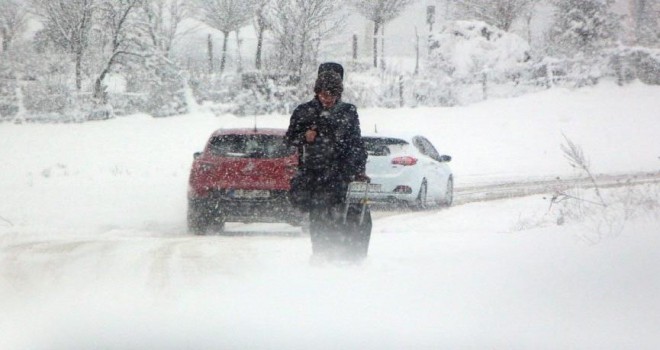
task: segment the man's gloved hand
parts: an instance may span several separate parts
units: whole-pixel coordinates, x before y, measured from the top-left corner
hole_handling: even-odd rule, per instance
[[[314,143],[318,134],[316,130],[316,127],[312,127],[312,128],[306,131],[305,134],[305,141],[308,143]]]
[[[369,183],[371,181],[370,177],[365,174],[367,173],[361,173],[353,176],[353,181],[361,182],[365,182]]]

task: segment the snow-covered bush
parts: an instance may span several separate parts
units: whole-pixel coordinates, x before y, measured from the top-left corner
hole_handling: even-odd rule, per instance
[[[219,75],[196,72],[191,76],[190,83],[191,87],[196,98],[199,103],[224,103],[236,96],[237,91],[240,85],[238,82],[239,75],[226,73],[228,74]]]
[[[658,194],[660,187],[654,184],[631,187],[605,192],[600,188],[591,170],[590,164],[581,147],[564,135],[565,143],[561,145],[564,156],[571,166],[589,181],[591,185],[588,190],[577,184],[557,189],[551,199],[549,214],[555,215],[557,224],[561,225],[568,221],[580,222],[589,226],[590,230],[581,237],[591,243],[597,243],[603,239],[619,233],[623,228],[627,220],[639,215],[645,215],[649,213],[657,213],[660,204]]]
[[[570,224],[579,224],[588,229],[580,233],[579,237],[591,244],[596,244],[606,239],[618,236],[629,221],[639,217],[658,217],[660,188],[657,184],[644,184],[611,189],[604,189],[601,195],[596,194],[593,187],[574,185],[563,185],[561,189],[552,196],[549,209],[545,219],[554,221],[557,225]]]
[[[191,81],[191,86],[197,98],[201,103],[210,104],[216,114],[255,115],[275,113],[290,113],[296,105],[309,96],[312,89],[300,88],[300,82],[297,77],[286,74],[268,73],[253,71],[240,74],[225,74],[219,77],[213,76],[199,76]]]
[[[402,98],[401,93],[402,87],[404,94],[410,82],[407,75],[394,71],[383,71],[376,69],[371,69],[365,72],[357,73],[349,72],[345,75],[343,100],[347,101],[361,107],[376,107],[395,108],[400,107]]]
[[[483,22],[475,21],[455,21],[449,22],[436,33],[431,34],[429,40],[430,52],[426,68],[433,73],[444,75],[452,79],[465,80],[471,80],[487,73],[490,79],[509,79],[517,74],[520,69],[525,67],[530,58],[530,48],[526,41],[517,35],[505,32]]]
[[[623,84],[631,81],[637,79],[647,84],[654,85],[660,85],[660,49],[653,49],[638,47],[622,47],[610,51],[609,67],[619,84]]]
[[[604,54],[596,56],[590,56],[580,55],[570,58],[566,58],[546,57],[537,63],[537,66],[545,67],[547,87],[551,87],[557,85],[561,86],[576,87],[592,86],[596,84],[603,78],[609,76],[608,63],[608,56]]]
[[[145,112],[155,117],[164,117],[183,114],[188,111],[187,102],[185,96],[185,88],[184,84],[185,80],[171,67],[163,66],[156,68],[152,78],[148,82],[148,97],[146,100]]]
[[[145,113],[148,98],[148,94],[144,93],[108,93],[108,104],[112,107],[114,116],[121,116],[139,113]]]
[[[29,45],[25,45],[15,52],[16,56],[12,58],[13,62],[13,76],[19,88],[15,90],[16,103],[21,113],[20,119],[29,122],[79,122],[85,120],[85,113],[90,110],[91,104],[88,93],[76,91],[73,70],[73,65],[69,60],[65,59],[65,55],[54,53],[47,54],[36,51]]]
[[[517,84],[523,75],[531,69],[530,48],[526,41],[517,35],[505,32],[483,22],[475,21],[451,21],[429,36],[429,53],[423,74],[415,83],[417,102],[427,105],[448,105],[469,102],[487,97],[491,84]]]
[[[113,110],[111,117],[139,113],[146,113],[155,117],[164,117],[183,114],[189,111],[185,94],[186,74],[168,62],[156,59],[143,61],[138,64],[134,62],[126,62],[114,69],[112,73],[105,76],[103,83],[108,106],[94,107],[94,115],[109,110]]]
[[[411,80],[410,90],[412,91],[410,102],[411,106],[453,106],[457,104],[456,96],[454,92],[455,88],[453,87],[452,80],[447,77],[441,78],[439,79],[419,78]]]
[[[622,85],[637,79],[643,83],[656,85],[660,85],[660,50],[637,47],[629,47],[622,46],[600,51],[593,55],[588,55],[579,53],[571,57],[545,57],[541,60],[534,63],[535,69],[533,75],[538,84],[549,87],[556,86],[580,87],[594,85],[605,79],[615,80],[618,84]]]

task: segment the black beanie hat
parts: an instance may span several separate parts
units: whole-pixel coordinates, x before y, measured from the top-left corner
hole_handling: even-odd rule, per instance
[[[318,74],[319,75],[323,72],[327,71],[331,71],[337,73],[340,77],[343,81],[344,75],[344,70],[342,65],[338,63],[332,62],[326,62],[321,64],[320,64],[317,75]]]
[[[343,92],[343,85],[341,77],[339,74],[333,71],[324,71],[319,74],[314,87],[314,92],[317,94],[322,91],[326,91],[330,92],[333,96],[340,96]]]

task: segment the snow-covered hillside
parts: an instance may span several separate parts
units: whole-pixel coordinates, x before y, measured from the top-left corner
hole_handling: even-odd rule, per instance
[[[133,116],[100,122],[66,125],[0,124],[0,349],[286,348],[393,348],[569,348],[654,349],[660,345],[656,327],[660,320],[660,221],[657,210],[658,185],[607,191],[604,195],[617,199],[632,193],[648,201],[625,206],[635,210],[608,217],[610,227],[599,227],[598,216],[557,225],[543,196],[468,204],[448,209],[380,217],[375,222],[369,259],[361,266],[311,266],[309,238],[286,224],[228,224],[228,236],[195,237],[185,232],[186,183],[193,152],[201,149],[209,134],[218,127],[253,126],[254,120],[201,113],[161,119]],[[364,132],[395,133],[420,133],[429,137],[443,153],[451,155],[457,185],[571,176],[577,175],[562,155],[563,134],[582,147],[596,173],[623,174],[660,169],[659,87],[602,85],[578,90],[555,89],[514,99],[492,100],[466,107],[359,111]],[[286,127],[289,116],[258,117],[257,125]]]

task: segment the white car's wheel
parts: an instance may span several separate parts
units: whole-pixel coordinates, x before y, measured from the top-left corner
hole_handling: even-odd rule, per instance
[[[423,210],[428,209],[429,206],[428,201],[428,186],[426,180],[427,179],[424,179],[420,187],[417,198],[414,205],[414,208],[418,210]]]
[[[446,207],[452,206],[454,194],[453,183],[453,178],[450,176],[447,181],[447,186],[444,200],[442,201],[442,205]]]

